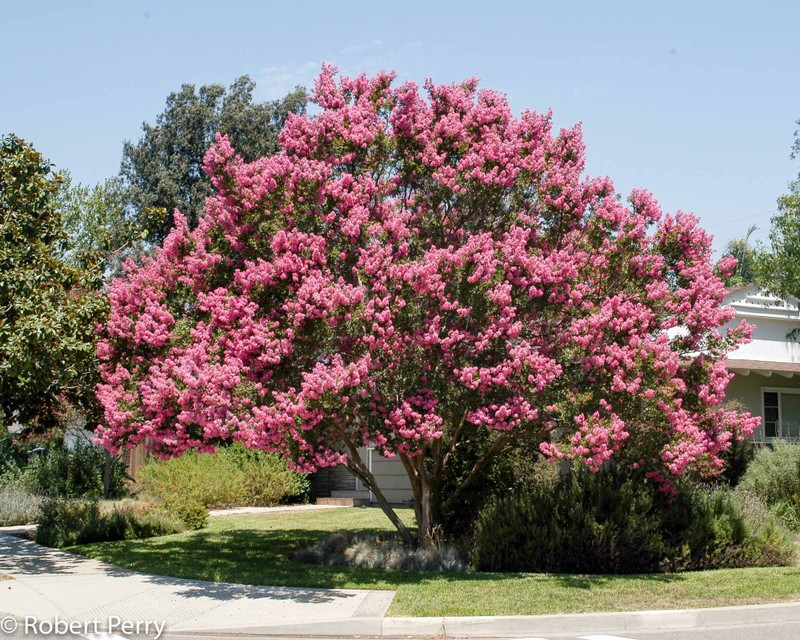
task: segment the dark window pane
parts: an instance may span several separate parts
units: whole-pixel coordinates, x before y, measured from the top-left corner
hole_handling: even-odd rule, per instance
[[[766,438],[773,438],[777,437],[777,422],[769,422],[765,421],[764,426],[764,433]]]
[[[764,407],[778,407],[778,392],[764,392],[763,397],[764,395]]]
[[[778,419],[778,409],[770,407],[765,407],[764,412],[764,418],[765,422],[773,422],[777,423]]]

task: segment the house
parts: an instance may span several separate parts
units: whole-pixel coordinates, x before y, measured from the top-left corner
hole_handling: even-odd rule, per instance
[[[754,284],[728,290],[725,300],[736,312],[736,317],[729,326],[737,325],[742,318],[755,326],[752,342],[733,350],[728,356],[727,367],[734,375],[726,393],[728,400],[739,400],[751,414],[763,418],[753,437],[756,442],[769,442],[777,438],[800,442],[800,343],[789,339],[788,335],[795,330],[800,331],[800,301],[793,298],[786,300],[773,296]]]
[[[354,503],[363,504],[376,502],[375,496],[365,487],[361,481],[350,473],[344,465],[318,470],[312,477],[312,495],[319,501],[354,501]],[[386,458],[373,448],[361,447],[358,453],[366,463],[368,468],[376,478],[381,491],[391,504],[410,504],[414,498],[409,478],[399,458]]]

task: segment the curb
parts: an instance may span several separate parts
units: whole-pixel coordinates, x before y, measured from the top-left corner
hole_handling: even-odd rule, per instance
[[[167,636],[174,637],[220,633],[250,635],[281,636],[337,637],[346,636],[468,638],[474,637],[515,638],[568,633],[582,634],[729,627],[734,625],[800,622],[800,602],[699,609],[666,610],[558,615],[488,617],[440,617],[354,618],[291,624],[219,629],[183,629],[173,632],[167,631]]]

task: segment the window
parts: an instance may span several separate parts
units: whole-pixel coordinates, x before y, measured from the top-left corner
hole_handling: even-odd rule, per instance
[[[769,439],[775,438],[794,439],[800,439],[800,389],[763,388],[763,422],[764,438]]]

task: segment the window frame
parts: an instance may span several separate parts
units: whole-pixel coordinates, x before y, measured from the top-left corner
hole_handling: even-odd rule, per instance
[[[761,407],[761,432],[763,440],[769,442],[782,439],[795,441],[800,440],[800,438],[794,436],[790,437],[784,434],[784,430],[782,410],[782,394],[796,395],[800,395],[800,388],[774,387],[763,386],[760,393]],[[778,393],[778,405],[777,436],[766,436],[766,409],[764,397],[765,393]]]

